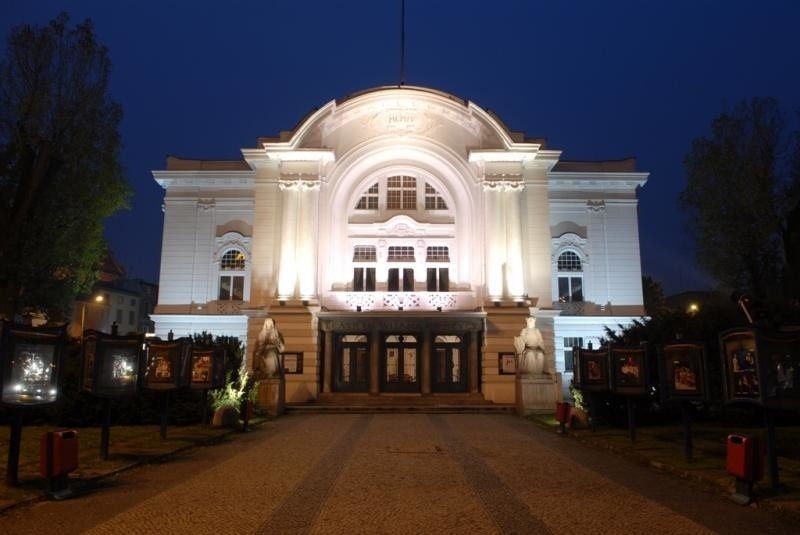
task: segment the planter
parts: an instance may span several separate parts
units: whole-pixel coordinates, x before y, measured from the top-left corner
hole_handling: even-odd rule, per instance
[[[578,408],[573,406],[570,411],[570,416],[567,427],[573,429],[581,429],[588,428],[589,424],[587,412]]]
[[[215,411],[212,423],[212,427],[218,427],[237,428],[239,425],[239,413],[234,406],[227,405],[220,408]]]

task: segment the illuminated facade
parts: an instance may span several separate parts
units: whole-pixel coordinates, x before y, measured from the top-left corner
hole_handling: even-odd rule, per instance
[[[561,152],[508,129],[495,116],[470,102],[426,88],[392,87],[367,91],[326,105],[277,138],[262,138],[237,161],[208,161],[168,158],[167,168],[153,173],[166,192],[159,303],[153,316],[159,336],[172,330],[177,337],[204,330],[254,340],[266,316],[275,318],[293,363],[287,378],[287,402],[304,402],[340,392],[379,394],[386,392],[458,393],[500,403],[514,402],[513,374],[502,374],[502,354],[513,352],[513,338],[533,313],[548,345],[548,370],[570,374],[569,347],[599,340],[606,325],[615,328],[643,315],[636,192],[648,175],[634,171],[633,160],[588,163],[560,161]]]

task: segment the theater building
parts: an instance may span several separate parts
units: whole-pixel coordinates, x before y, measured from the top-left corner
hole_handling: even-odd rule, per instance
[[[259,138],[255,148],[242,149],[242,159],[229,161],[168,158],[166,168],[152,173],[165,192],[159,302],[152,317],[159,335],[201,332],[235,335],[246,341],[251,359],[253,343],[266,317],[273,317],[286,342],[286,397],[291,404],[312,401],[339,393],[437,395],[457,394],[496,403],[514,403],[513,342],[529,315],[535,315],[548,349],[546,369],[563,374],[565,386],[571,375],[571,347],[599,341],[606,326],[616,329],[643,315],[636,193],[648,176],[635,170],[633,160],[588,162],[562,161],[561,152],[509,129],[494,114],[469,101],[431,89],[405,86],[373,89],[325,105],[276,138]]]

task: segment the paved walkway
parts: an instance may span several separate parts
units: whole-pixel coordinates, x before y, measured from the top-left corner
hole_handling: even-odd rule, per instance
[[[502,415],[448,415],[392,414],[384,415],[307,415],[282,418],[224,445],[200,449],[162,465],[148,466],[119,476],[94,492],[65,502],[45,502],[0,517],[0,533],[71,533],[112,534],[191,533],[195,534],[260,533],[442,533],[778,533],[796,533],[796,522],[767,511],[737,506],[723,496],[691,488],[689,484],[542,430],[522,418]]]

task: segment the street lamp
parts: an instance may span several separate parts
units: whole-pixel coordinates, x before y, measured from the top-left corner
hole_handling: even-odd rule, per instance
[[[86,301],[82,302],[81,313],[80,336],[81,342],[83,342],[85,325],[86,305]],[[103,302],[104,298],[102,294],[98,294],[94,296],[93,301],[99,304]]]

